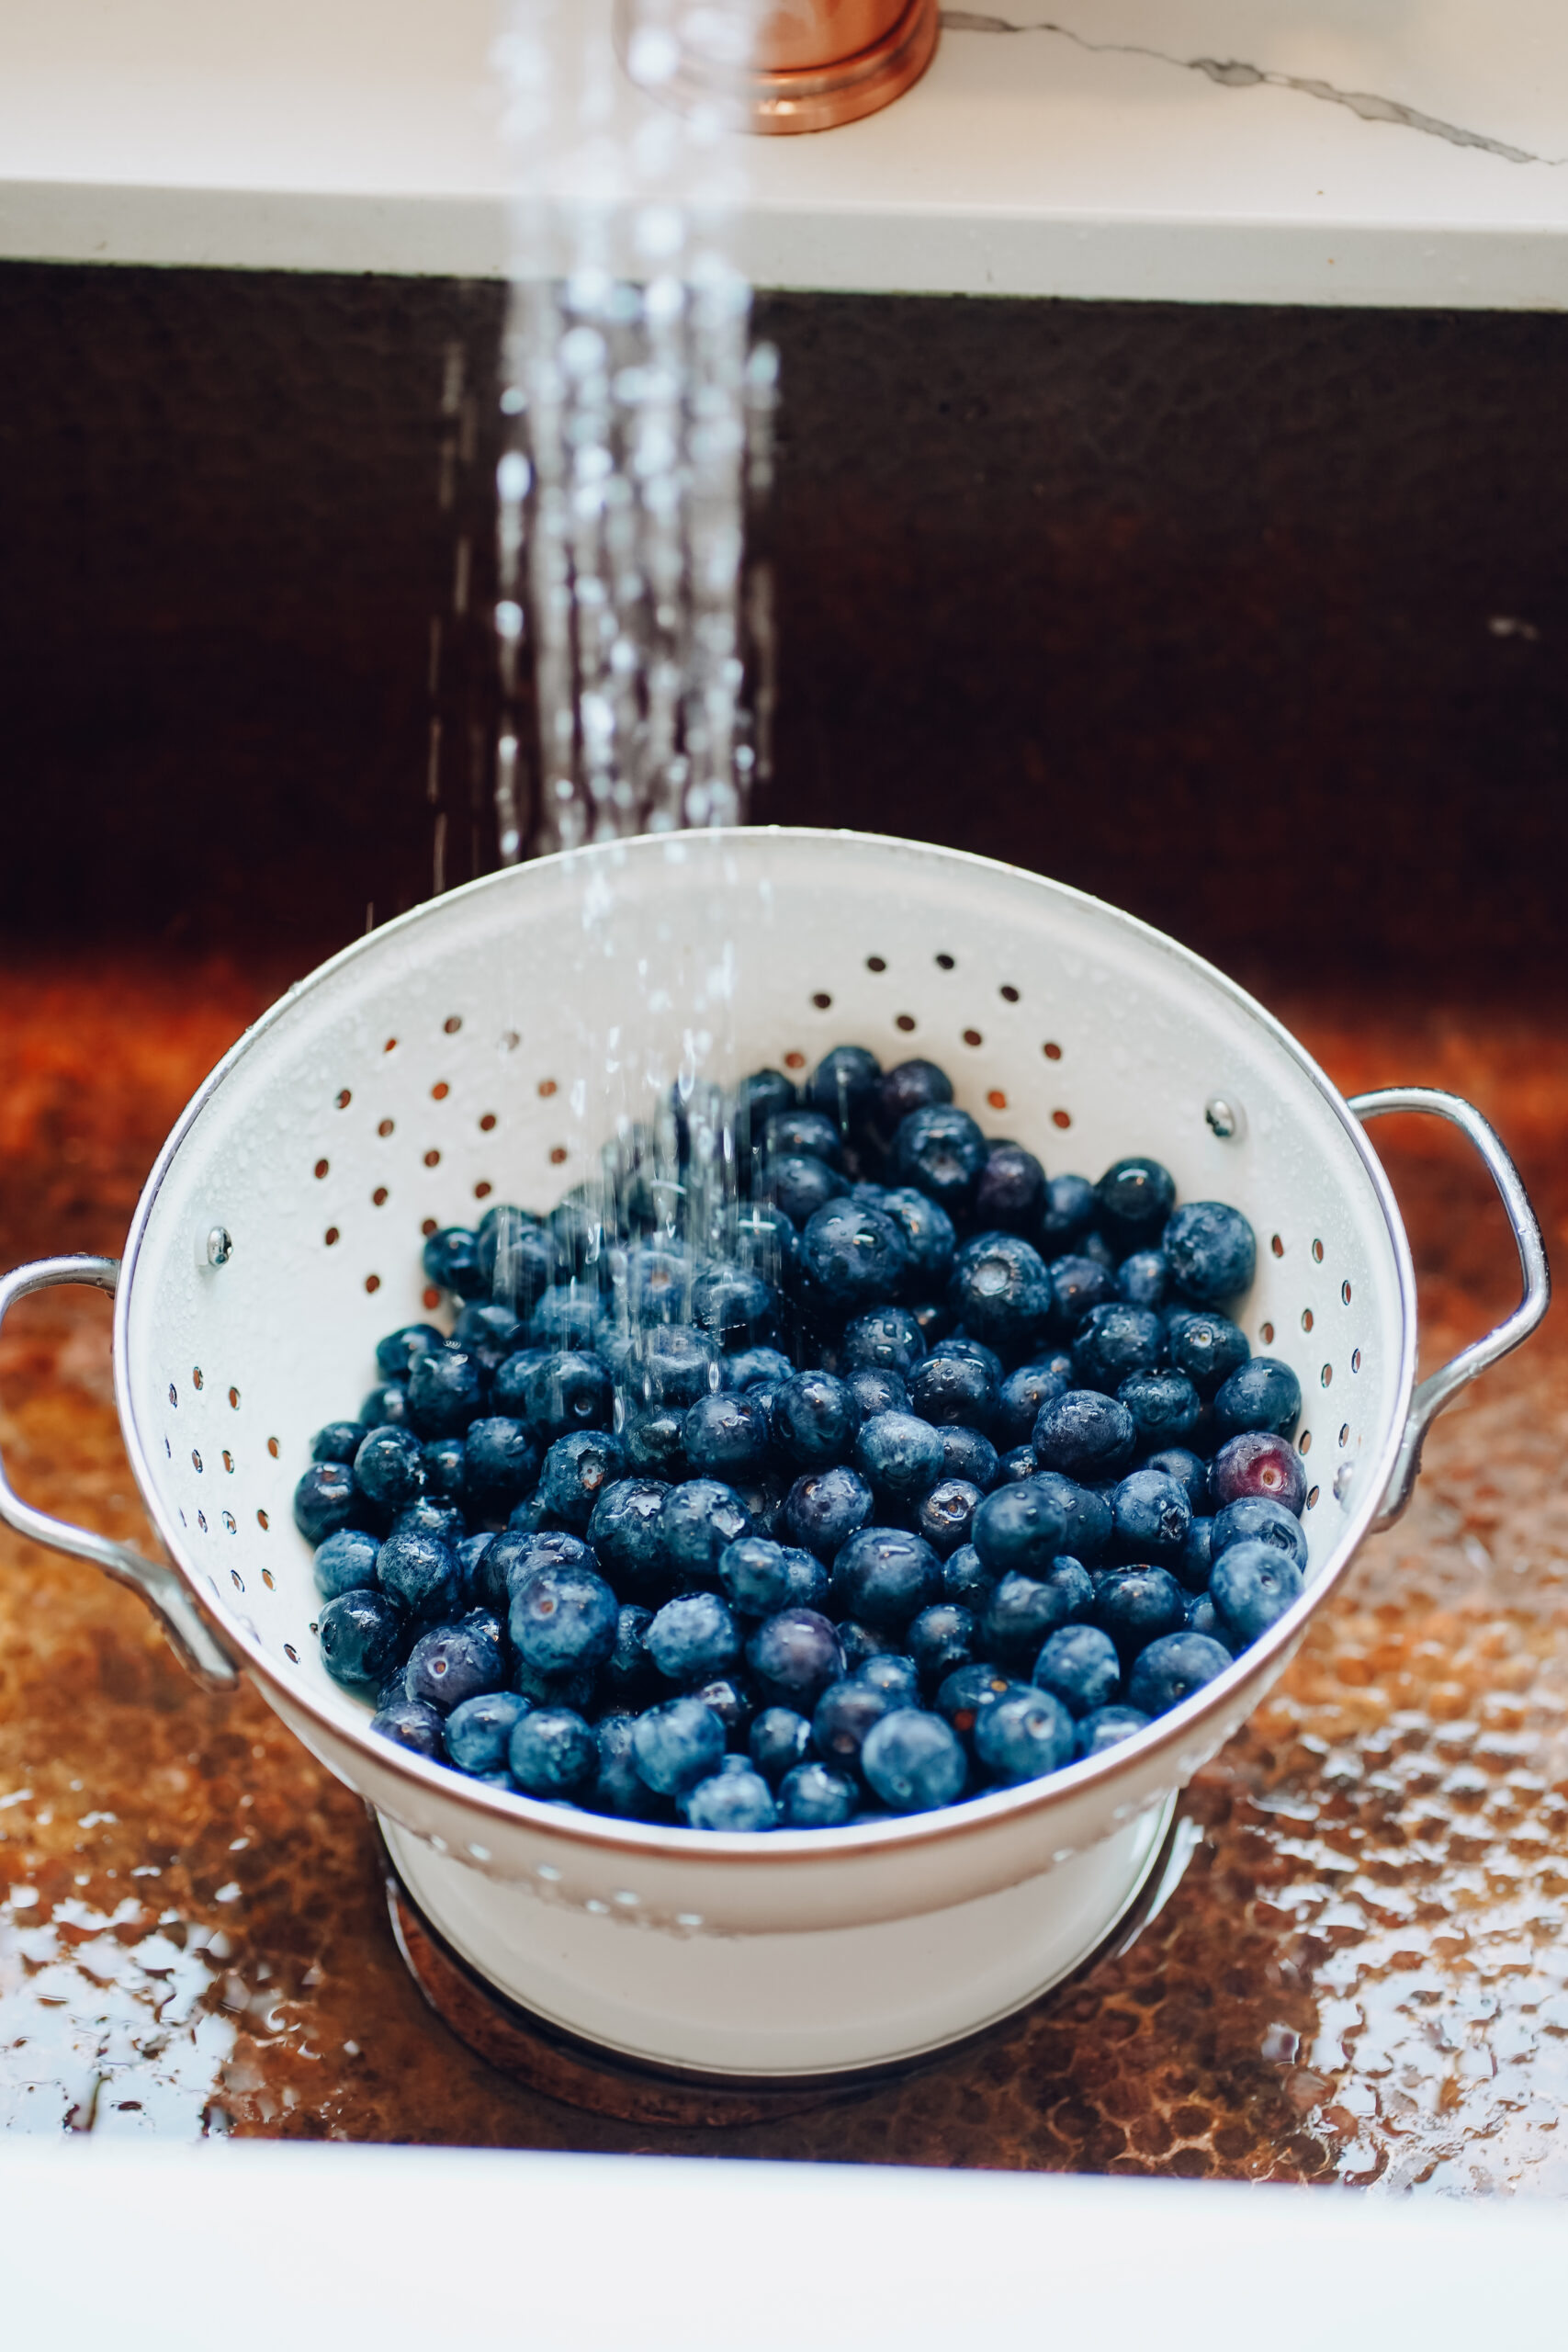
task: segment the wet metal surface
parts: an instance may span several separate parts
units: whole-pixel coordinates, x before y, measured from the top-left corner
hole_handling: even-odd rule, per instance
[[[1131,1951],[978,2047],[845,2107],[758,2125],[663,2131],[588,2116],[514,2086],[457,2043],[425,2010],[393,1946],[364,1814],[249,1693],[227,1704],[196,1690],[137,1603],[91,1570],[0,1535],[0,2123],[16,2130],[338,2137],[1337,2181],[1391,2188],[1568,2190],[1568,1352],[1560,1317],[1438,1427],[1408,1518],[1372,1544],[1282,1684],[1192,1792],[1202,1837],[1181,1886]],[[291,973],[162,957],[0,971],[0,1260],[119,1244],[141,1177],[189,1088]],[[1272,1001],[1348,1090],[1396,1080],[1451,1085],[1481,1103],[1517,1153],[1557,1260],[1568,1206],[1568,1029],[1547,1012],[1380,1010],[1276,989]],[[0,1444],[29,1498],[128,1539],[148,1540],[118,1441],[108,1375],[107,1301],[68,1293],[24,1305],[0,1342]],[[1503,1311],[1513,1294],[1508,1239],[1483,1174],[1447,1136],[1389,1121],[1377,1135],[1405,1209],[1422,1283],[1426,1369]]]

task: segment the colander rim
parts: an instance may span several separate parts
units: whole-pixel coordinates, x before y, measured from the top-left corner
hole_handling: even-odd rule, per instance
[[[189,1593],[264,1690],[310,1718],[329,1744],[344,1741],[381,1774],[500,1825],[523,1823],[561,1843],[647,1859],[851,1863],[875,1852],[925,1847],[1072,1804],[1187,1746],[1249,1679],[1267,1689],[1302,1637],[1311,1616],[1343,1577],[1375,1516],[1394,1469],[1415,1386],[1417,1331],[1415,1272],[1403,1219],[1382,1165],[1344,1096],[1291,1030],[1224,970],[1143,919],[1073,886],[980,854],[846,828],[765,825],[689,830],[578,847],[495,871],[421,903],[351,942],[284,991],[242,1035],[196,1090],[168,1134],[143,1187],[128,1232],[114,1306],[113,1363],[117,1403],[126,1451],[144,1504]],[[1379,1203],[1394,1259],[1401,1309],[1400,1358],[1386,1436],[1331,1555],[1285,1614],[1214,1680],[1124,1741],[1043,1777],[928,1813],[830,1829],[721,1833],[625,1821],[493,1789],[369,1732],[369,1716],[345,1725],[306,1688],[289,1683],[241,1618],[206,1590],[160,1498],[135,1411],[130,1377],[129,1321],[138,1261],[152,1210],[184,1141],[230,1074],[306,997],[386,942],[525,876],[664,856],[674,843],[694,843],[712,853],[762,842],[818,844],[831,841],[1028,886],[1068,906],[1102,917],[1209,984],[1279,1046],[1314,1085],[1348,1139]],[[1182,1784],[1179,1770],[1162,1789]]]

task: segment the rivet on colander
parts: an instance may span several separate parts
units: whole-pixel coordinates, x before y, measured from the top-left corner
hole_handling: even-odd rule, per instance
[[[1218,1095],[1209,1099],[1204,1107],[1205,1121],[1218,1139],[1228,1140],[1237,1138],[1243,1124],[1243,1115],[1239,1108]]]
[[[216,1269],[226,1265],[232,1254],[233,1246],[231,1235],[224,1227],[218,1225],[209,1229],[206,1241],[206,1254],[209,1264]]]

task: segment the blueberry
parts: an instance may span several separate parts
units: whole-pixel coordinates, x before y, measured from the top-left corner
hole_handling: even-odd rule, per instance
[[[603,1487],[620,1479],[626,1465],[621,1442],[606,1431],[586,1431],[556,1439],[546,1453],[537,1495],[547,1512],[578,1533],[585,1532]]]
[[[944,1478],[921,1498],[915,1513],[917,1530],[943,1561],[953,1553],[968,1544],[975,1512],[985,1498],[978,1485],[958,1478]]]
[[[812,1759],[798,1764],[785,1775],[778,1791],[777,1817],[780,1827],[819,1829],[844,1826],[854,1815],[860,1797],[855,1781]]]
[[[874,1509],[873,1490],[865,1479],[847,1465],[806,1474],[793,1484],[784,1498],[780,1516],[782,1530],[793,1542],[826,1560],[832,1559],[850,1537],[868,1522]]]
[[[462,1434],[482,1408],[483,1377],[477,1355],[450,1342],[416,1359],[410,1375],[408,1403],[410,1426],[423,1439]]]
[[[690,1469],[698,1476],[741,1482],[761,1476],[772,1453],[768,1414],[752,1398],[726,1392],[701,1398],[685,1414],[682,1433],[683,1449]]]
[[[1238,1647],[1252,1643],[1288,1611],[1303,1589],[1303,1570],[1273,1543],[1252,1537],[1229,1545],[1213,1562],[1208,1592],[1226,1634]]]
[[[1201,1634],[1221,1643],[1228,1650],[1234,1638],[1230,1635],[1219,1616],[1210,1594],[1206,1590],[1192,1595],[1189,1600],[1187,1611],[1187,1630]]]
[[[609,1371],[596,1355],[564,1350],[548,1352],[534,1364],[524,1385],[524,1414],[531,1429],[546,1446],[561,1437],[577,1431],[609,1430],[614,1419],[614,1389]]]
[[[1033,1154],[1015,1143],[992,1142],[976,1186],[971,1209],[977,1225],[1019,1233],[1036,1230],[1044,1197],[1044,1169]]]
[[[899,1186],[885,1191],[879,1206],[900,1231],[908,1262],[908,1281],[926,1294],[935,1295],[944,1291],[952,1269],[956,1245],[955,1229],[946,1209],[913,1186]]]
[[[490,1378],[524,1343],[524,1329],[508,1306],[478,1302],[466,1306],[455,1320],[453,1340],[476,1355],[485,1374]]]
[[[1122,1255],[1156,1243],[1170,1216],[1175,1199],[1175,1182],[1157,1160],[1134,1155],[1116,1161],[1102,1176],[1095,1188],[1099,1224],[1109,1240]]]
[[[998,1457],[996,1485],[1018,1484],[1037,1476],[1039,1465],[1031,1445],[1023,1444],[1010,1449]]]
[[[376,1536],[359,1530],[340,1529],[321,1544],[314,1555],[313,1572],[317,1589],[323,1598],[330,1600],[350,1591],[374,1589],[377,1584],[377,1562],[379,1547]]]
[[[792,1106],[770,1116],[762,1132],[770,1161],[787,1156],[807,1156],[820,1161],[835,1171],[842,1169],[843,1158],[841,1132],[836,1118],[819,1106]]]
[[[1077,1724],[1076,1751],[1079,1759],[1096,1756],[1129,1738],[1146,1726],[1151,1717],[1136,1709],[1122,1705],[1108,1705],[1085,1717]]]
[[[462,1701],[451,1709],[443,1726],[446,1758],[459,1770],[478,1775],[507,1768],[511,1736],[517,1724],[530,1710],[531,1702],[513,1692],[491,1690]]]
[[[598,1812],[621,1818],[651,1819],[661,1815],[661,1803],[637,1770],[635,1749],[635,1719],[627,1713],[615,1713],[603,1715],[593,1728],[597,1761],[592,1785],[580,1799]]]
[[[1128,1408],[1113,1397],[1094,1389],[1075,1388],[1052,1400],[1041,1411],[1033,1434],[1032,1450],[1043,1467],[1084,1483],[1118,1476],[1130,1464],[1136,1447],[1136,1426]]]
[[[574,1566],[537,1566],[512,1589],[508,1630],[522,1661],[547,1677],[595,1672],[607,1663],[615,1648],[618,1629],[618,1602],[613,1589],[592,1569]]]
[[[1098,1306],[1117,1303],[1116,1286],[1111,1270],[1089,1255],[1067,1253],[1050,1261],[1047,1268],[1056,1323],[1069,1333],[1075,1332],[1089,1314]]]
[[[1116,1278],[1118,1295],[1126,1303],[1158,1311],[1164,1304],[1168,1287],[1168,1269],[1163,1250],[1156,1249],[1134,1250],[1122,1261],[1117,1270]]]
[[[977,1615],[982,1613],[998,1577],[985,1567],[972,1544],[964,1545],[945,1559],[942,1569],[942,1598],[966,1607]]]
[[[846,1459],[860,1420],[851,1392],[843,1383],[822,1371],[794,1374],[781,1383],[774,1396],[770,1416],[773,1439],[782,1457],[800,1469],[822,1468]]]
[[[686,1407],[654,1404],[629,1416],[621,1433],[628,1468],[661,1483],[678,1483],[688,1475],[682,1436]]]
[[[843,1661],[841,1670],[846,1676],[857,1673],[867,1664],[877,1659],[903,1655],[900,1646],[903,1634],[876,1629],[845,1617],[837,1626]]]
[[[408,1387],[406,1380],[395,1380],[385,1383],[371,1390],[363,1400],[359,1409],[359,1420],[363,1429],[369,1431],[380,1427],[404,1427],[408,1425]]]
[[[1032,1244],[1015,1233],[995,1231],[976,1236],[958,1250],[948,1289],[948,1304],[967,1332],[993,1348],[1010,1363],[1025,1360],[1043,1340],[1055,1317],[1055,1296],[1044,1262]]]
[[[712,1338],[691,1324],[674,1323],[650,1328],[643,1336],[640,1363],[641,1385],[648,1402],[687,1409],[701,1397],[715,1392],[721,1383],[721,1353]]]
[[[914,1113],[952,1104],[953,1084],[941,1068],[926,1059],[911,1058],[884,1072],[876,1089],[874,1115],[878,1133],[887,1141],[895,1136],[903,1120]]]
[[[558,1283],[544,1293],[529,1315],[527,1329],[530,1348],[553,1352],[591,1352],[594,1347],[601,1323],[601,1309],[597,1294],[590,1287],[574,1280]]]
[[[727,1363],[729,1385],[735,1392],[743,1393],[756,1385],[776,1386],[792,1376],[795,1368],[788,1357],[776,1348],[769,1345],[752,1345],[731,1352]]]
[[[483,1516],[502,1517],[536,1484],[541,1464],[540,1448],[521,1420],[503,1417],[490,1417],[471,1422],[465,1443],[464,1476],[475,1511]],[[457,1441],[444,1440],[437,1442],[448,1446]]]
[[[713,1774],[725,1749],[725,1730],[716,1714],[694,1697],[680,1697],[648,1711],[634,1724],[633,1748],[637,1770],[648,1786],[663,1795],[678,1795]]]
[[[1111,1501],[1115,1545],[1124,1560],[1176,1566],[1180,1560],[1193,1514],[1182,1487],[1161,1472],[1144,1467],[1129,1474],[1116,1487]]]
[[[663,1562],[660,1520],[669,1487],[660,1481],[625,1477],[601,1487],[586,1532],[587,1541],[608,1577],[635,1589],[649,1589],[662,1580]]]
[[[383,1737],[433,1760],[445,1761],[444,1718],[434,1707],[405,1698],[392,1698],[372,1716],[368,1729]]]
[[[498,1624],[479,1611],[473,1623],[459,1622],[433,1628],[415,1643],[405,1670],[406,1697],[433,1706],[445,1713],[462,1702],[501,1689],[505,1676]]]
[[[724,1672],[737,1662],[741,1645],[734,1618],[725,1601],[713,1592],[700,1591],[680,1596],[666,1604],[654,1617],[645,1634],[649,1652],[664,1679],[685,1686]]]
[[[910,1409],[908,1387],[900,1375],[891,1371],[863,1366],[846,1372],[842,1382],[854,1411],[855,1426],[875,1414],[887,1411],[907,1411]]]
[[[857,1765],[865,1738],[877,1723],[892,1711],[896,1702],[870,1684],[856,1677],[833,1681],[818,1699],[811,1719],[812,1736],[818,1754],[826,1762],[843,1770],[852,1770]]]
[[[445,1335],[435,1327],[428,1323],[416,1323],[400,1328],[378,1341],[375,1353],[378,1372],[384,1382],[406,1380],[417,1357],[445,1343]]]
[[[976,1645],[976,1619],[968,1608],[945,1599],[923,1610],[908,1629],[908,1650],[921,1679],[930,1687],[940,1683],[952,1672],[974,1660]]]
[[[806,1227],[816,1214],[843,1193],[844,1178],[822,1159],[808,1153],[788,1152],[774,1156],[769,1167],[769,1187],[773,1201],[797,1228]]]
[[[676,1248],[648,1244],[627,1250],[624,1265],[626,1314],[629,1329],[649,1333],[664,1327],[679,1327],[692,1331],[688,1310],[694,1269],[682,1252]]]
[[[357,1485],[354,1469],[347,1464],[331,1462],[312,1464],[300,1477],[294,1490],[293,1513],[296,1526],[308,1543],[318,1546],[340,1530],[364,1521],[366,1501]]]
[[[1128,1697],[1132,1707],[1153,1718],[1174,1707],[1224,1671],[1233,1661],[1224,1645],[1198,1633],[1183,1630],[1171,1633],[1151,1641],[1139,1655],[1129,1676]]]
[[[964,1738],[971,1736],[981,1713],[1015,1687],[1006,1673],[994,1664],[979,1663],[959,1668],[945,1678],[938,1689],[936,1707]]]
[[[1186,1595],[1168,1571],[1157,1566],[1138,1566],[1107,1571],[1096,1583],[1089,1612],[1092,1621],[1110,1635],[1125,1659],[1134,1657],[1152,1640],[1181,1630],[1186,1624]]]
[[[742,1207],[737,1219],[732,1247],[739,1261],[756,1269],[774,1286],[786,1279],[798,1261],[798,1236],[794,1224],[779,1206],[757,1200]]]
[[[1114,1702],[1121,1690],[1121,1663],[1114,1642],[1101,1628],[1082,1623],[1065,1626],[1050,1634],[1040,1650],[1032,1678],[1035,1687],[1050,1691],[1075,1718],[1081,1718]]]
[[[844,1656],[835,1626],[817,1611],[793,1606],[766,1620],[748,1643],[746,1655],[769,1702],[794,1706],[803,1712],[844,1669]]]
[[[318,1630],[322,1661],[334,1680],[351,1689],[379,1686],[400,1661],[409,1636],[404,1611],[387,1593],[355,1589],[329,1600],[320,1612]]]
[[[845,1329],[840,1351],[840,1368],[845,1374],[863,1368],[888,1371],[906,1378],[926,1354],[926,1339],[913,1312],[898,1306],[885,1306],[857,1317]]]
[[[919,1331],[924,1347],[928,1350],[935,1346],[942,1338],[952,1331],[954,1319],[950,1310],[943,1305],[934,1301],[916,1301],[908,1309],[908,1314]]]
[[[748,1745],[751,1764],[775,1788],[783,1779],[807,1759],[810,1752],[811,1726],[809,1720],[792,1709],[776,1705],[768,1707],[756,1715],[750,1726]]]
[[[1098,1210],[1094,1187],[1086,1178],[1072,1173],[1048,1178],[1044,1189],[1037,1240],[1048,1261],[1074,1250],[1090,1232]]]
[[[747,1677],[736,1670],[709,1677],[691,1686],[688,1694],[696,1697],[718,1717],[730,1747],[743,1746],[759,1704],[755,1688]]]
[[[1148,1456],[1142,1466],[1146,1469],[1156,1470],[1172,1478],[1180,1486],[1194,1515],[1208,1509],[1208,1464],[1197,1453],[1184,1447],[1168,1446]]]
[[[999,1388],[994,1419],[990,1426],[998,1445],[1011,1449],[1029,1443],[1041,1411],[1071,1385],[1069,1358],[1039,1359],[1007,1375]]]
[[[1212,1556],[1215,1561],[1239,1541],[1259,1540],[1276,1546],[1304,1573],[1308,1564],[1308,1545],[1300,1521],[1283,1506],[1265,1497],[1249,1497],[1225,1506],[1213,1522]],[[349,1542],[355,1539],[344,1537],[333,1540]]]
[[[1218,1313],[1184,1312],[1168,1318],[1168,1348],[1172,1366],[1190,1379],[1201,1398],[1207,1400],[1250,1357],[1250,1343],[1235,1323]]]
[[[862,1426],[854,1443],[854,1464],[876,1493],[898,1503],[909,1503],[937,1482],[942,1468],[942,1448],[940,1435],[931,1424],[911,1414],[886,1413],[873,1417]]]
[[[508,1765],[514,1780],[523,1792],[546,1799],[570,1794],[597,1772],[599,1758],[594,1734],[580,1714],[567,1708],[542,1706],[533,1709],[517,1723],[509,1742]]]
[[[910,1655],[893,1652],[880,1652],[859,1659],[853,1669],[854,1677],[889,1698],[895,1704],[919,1705],[920,1675],[915,1660]]]
[[[556,1250],[559,1269],[567,1277],[581,1277],[592,1267],[596,1268],[604,1239],[603,1220],[596,1204],[585,1196],[585,1188],[580,1187],[566,1194],[543,1221]]]
[[[850,1538],[836,1556],[831,1572],[834,1604],[842,1613],[882,1630],[899,1631],[942,1596],[941,1563],[931,1547],[919,1534],[888,1528],[864,1528]]]
[[[978,1715],[973,1740],[978,1762],[996,1783],[1005,1786],[1019,1785],[1060,1769],[1073,1758],[1076,1737],[1073,1719],[1058,1697],[1029,1685],[1014,1686]]]
[[[481,1296],[488,1288],[479,1264],[477,1237],[473,1232],[457,1227],[440,1230],[423,1242],[423,1267],[427,1281],[437,1288],[451,1292],[467,1300]]]
[[[431,1499],[462,1509],[468,1499],[467,1443],[465,1438],[451,1436],[430,1440],[420,1448],[425,1470],[425,1494]],[[525,1484],[533,1484],[531,1476]]]
[[[612,1708],[635,1708],[654,1699],[661,1690],[658,1673],[644,1639],[653,1620],[651,1611],[635,1603],[624,1603],[618,1608],[614,1646],[604,1669],[604,1682]]]
[[[693,1283],[691,1299],[692,1321],[724,1350],[750,1349],[770,1339],[777,1324],[779,1301],[772,1283],[754,1269],[734,1263],[714,1263],[705,1267]]]
[[[742,1537],[726,1546],[716,1561],[717,1582],[730,1605],[740,1616],[758,1619],[772,1615],[796,1598],[793,1590],[792,1560],[807,1555],[793,1554],[773,1540],[756,1534]]]
[[[574,1568],[596,1575],[599,1564],[593,1550],[579,1537],[566,1530],[509,1531],[496,1538],[485,1564],[485,1580],[498,1607],[509,1607],[511,1598],[535,1571],[545,1566]]]
[[[1232,1206],[1216,1201],[1184,1204],[1170,1218],[1163,1238],[1172,1284],[1180,1296],[1200,1307],[1216,1307],[1245,1292],[1251,1284],[1255,1272],[1256,1240],[1248,1220]]]
[[[990,1347],[964,1329],[953,1330],[928,1342],[931,1353],[977,1366],[987,1373],[998,1392],[1005,1368],[1002,1358]]]
[[[491,1378],[489,1402],[491,1412],[519,1419],[527,1419],[526,1387],[528,1380],[536,1369],[560,1351],[547,1349],[523,1348],[509,1355]]]
[[[942,1716],[908,1707],[888,1713],[870,1732],[861,1751],[862,1771],[874,1793],[895,1813],[907,1814],[933,1810],[953,1803],[961,1795],[967,1777],[967,1761],[962,1743],[949,1724]]]
[[[1092,1566],[1103,1564],[1112,1546],[1113,1520],[1110,1498],[1113,1488],[1096,1489],[1055,1472],[1039,1472],[1036,1482],[1043,1494],[1055,1498],[1066,1516],[1066,1525],[1063,1551]]]
[[[500,1204],[482,1217],[476,1238],[476,1261],[483,1286],[482,1295],[508,1306],[520,1315],[528,1315],[555,1279],[558,1267],[555,1240],[536,1220],[515,1207]]]
[[[976,1510],[971,1539],[985,1568],[998,1577],[1013,1571],[1034,1576],[1044,1572],[1056,1556],[1065,1552],[1071,1521],[1071,1497],[1062,1489],[1066,1483],[1046,1486],[1039,1478],[998,1487]]]
[[[946,1424],[938,1430],[942,1442],[942,1479],[959,1480],[976,1487],[983,1497],[998,1483],[999,1467],[996,1448],[978,1430]]]
[[[445,1618],[453,1614],[460,1596],[460,1573],[452,1546],[439,1534],[412,1527],[394,1530],[382,1544],[378,1557],[378,1578],[381,1590],[416,1618]]]
[[[1228,1440],[1214,1457],[1210,1473],[1211,1494],[1217,1510],[1252,1496],[1267,1497],[1299,1517],[1305,1504],[1306,1478],[1302,1460],[1286,1440],[1269,1432],[1244,1432]]]
[[[1063,1555],[1038,1578],[1010,1571],[1001,1577],[987,1598],[979,1623],[979,1642],[983,1654],[1010,1668],[1021,1668],[1036,1656],[1047,1636],[1064,1625],[1085,1619],[1094,1601],[1094,1584],[1080,1562]]]
[[[684,1819],[691,1828],[712,1832],[759,1832],[776,1827],[777,1815],[773,1793],[765,1781],[750,1768],[713,1774],[696,1785],[680,1805]]]
[[[741,1079],[737,1091],[735,1116],[738,1126],[744,1128],[755,1140],[761,1140],[769,1119],[796,1106],[796,1088],[784,1073],[768,1066]]]
[[[910,1112],[899,1124],[893,1139],[892,1160],[899,1183],[920,1191],[951,1213],[968,1210],[988,1152],[981,1129],[969,1114],[953,1106],[933,1106]]]
[[[1189,1594],[1206,1591],[1212,1568],[1214,1519],[1206,1517],[1194,1517],[1190,1525],[1179,1560],[1172,1563],[1173,1571]]]
[[[830,1050],[818,1064],[807,1082],[807,1093],[814,1107],[829,1117],[840,1134],[848,1134],[864,1125],[874,1111],[883,1072],[875,1057],[863,1046],[844,1044]]]
[[[367,1432],[367,1427],[358,1421],[337,1421],[327,1424],[316,1432],[311,1441],[311,1460],[313,1464],[333,1463],[352,1465],[359,1447]]]
[[[1098,1389],[1112,1396],[1130,1376],[1152,1370],[1165,1352],[1165,1329],[1160,1317],[1152,1309],[1117,1302],[1093,1308],[1081,1324],[1071,1351],[1075,1374],[1080,1388]]]
[[[1153,1368],[1134,1373],[1120,1383],[1115,1394],[1134,1418],[1140,1447],[1161,1448],[1183,1445],[1198,1429],[1202,1408],[1195,1388],[1186,1376],[1170,1369]]]
[[[801,1236],[801,1264],[812,1285],[810,1295],[814,1309],[827,1317],[841,1320],[880,1305],[900,1291],[910,1261],[899,1226],[878,1209],[840,1198],[813,1215]]]
[[[920,1418],[938,1425],[955,1424],[979,1430],[989,1426],[998,1412],[998,1385],[987,1365],[966,1358],[940,1351],[950,1343],[941,1342],[938,1350],[915,1367],[908,1379],[909,1409]]]
[[[697,1477],[670,1487],[666,1495],[660,1520],[661,1550],[666,1575],[678,1591],[716,1584],[718,1560],[728,1544],[754,1532],[752,1520],[734,1489],[724,1482]]]
[[[1224,1381],[1214,1396],[1214,1419],[1222,1439],[1244,1431],[1267,1430],[1286,1438],[1293,1437],[1302,1409],[1302,1390],[1295,1373],[1281,1361],[1258,1356],[1240,1367]]]

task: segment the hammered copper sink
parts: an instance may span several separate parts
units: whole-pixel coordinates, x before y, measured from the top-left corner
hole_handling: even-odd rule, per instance
[[[377,1855],[362,1812],[253,1696],[216,1702],[191,1685],[136,1603],[88,1569],[0,1537],[0,2114],[14,2128],[235,2133],[761,2154],[1481,2188],[1568,2185],[1556,2130],[1568,2068],[1567,1520],[1559,1464],[1568,1412],[1568,1351],[1554,1319],[1436,1430],[1411,1513],[1367,1549],[1280,1687],[1191,1792],[1200,1838],[1183,1882],[1129,1949],[980,2043],[833,2109],[738,2127],[610,2122],[520,2088],[466,2051],[424,2008],[391,1939]],[[166,950],[16,963],[0,976],[0,1263],[59,1250],[115,1250],[146,1168],[182,1101],[234,1035],[295,974],[260,956],[207,963]],[[1347,1091],[1402,1077],[1468,1093],[1508,1139],[1554,1243],[1567,1209],[1568,1036],[1557,1008],[1381,1008],[1276,987],[1268,999]],[[137,1542],[148,1540],[119,1447],[109,1384],[107,1303],[69,1293],[21,1308],[0,1344],[0,1444],[33,1499]],[[1512,1303],[1513,1250],[1483,1172],[1444,1137],[1388,1124],[1380,1134],[1421,1274],[1424,1360],[1438,1361]]]

